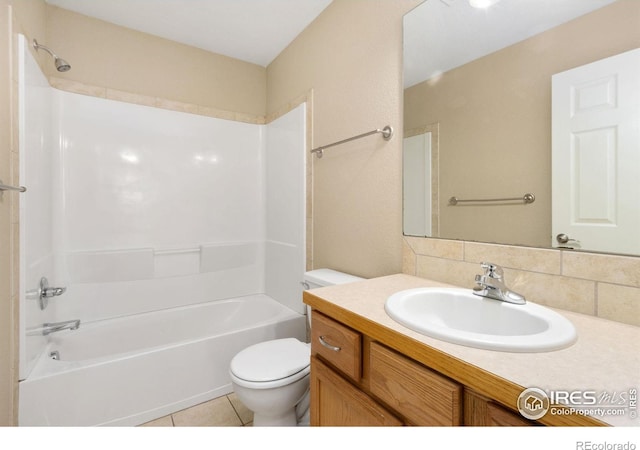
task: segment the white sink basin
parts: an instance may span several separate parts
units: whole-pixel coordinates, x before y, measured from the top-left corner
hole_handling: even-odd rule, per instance
[[[512,304],[475,295],[471,290],[458,288],[419,288],[398,292],[389,297],[385,304],[385,310],[390,317],[401,324],[419,333],[453,343],[484,349],[514,352],[542,352],[556,350],[570,346],[578,338],[573,324],[561,315],[545,307],[528,302],[523,305]]]

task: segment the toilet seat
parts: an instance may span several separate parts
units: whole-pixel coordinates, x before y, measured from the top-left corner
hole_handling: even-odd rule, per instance
[[[232,360],[230,366],[230,374],[234,382],[241,386],[254,389],[269,389],[288,385],[303,378],[310,373],[310,346],[293,338],[286,338],[263,342],[248,347],[237,354]]]

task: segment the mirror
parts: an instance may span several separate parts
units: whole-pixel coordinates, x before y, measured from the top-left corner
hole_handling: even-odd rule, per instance
[[[406,235],[436,237],[538,247],[565,247],[613,253],[640,254],[640,226],[621,244],[592,246],[573,232],[556,229],[551,210],[558,209],[560,194],[551,189],[561,177],[553,152],[556,126],[552,127],[552,76],[640,47],[640,3],[633,0],[485,0],[490,6],[484,10],[471,6],[476,0],[427,0],[404,16],[404,136],[405,142],[404,201],[404,231]],[[635,165],[632,212],[640,218],[640,140],[636,132],[632,143],[637,157],[625,170]],[[582,210],[597,214],[602,204],[590,204],[585,195],[579,199]],[[598,165],[599,158],[593,158],[596,167],[586,172],[599,179],[606,175]],[[600,228],[615,229],[615,225],[586,218]],[[639,93],[632,96],[635,114],[640,110]],[[556,234],[567,234],[563,243],[556,240]]]

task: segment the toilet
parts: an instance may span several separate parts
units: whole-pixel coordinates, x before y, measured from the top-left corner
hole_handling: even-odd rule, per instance
[[[234,390],[239,400],[254,413],[254,426],[292,426],[309,424],[310,344],[302,342],[294,338],[285,338],[262,342],[251,346],[241,351],[231,360],[229,372]],[[307,289],[348,283],[363,280],[358,277],[329,269],[318,269],[305,273],[303,285]],[[307,307],[307,315],[309,320],[311,311]]]

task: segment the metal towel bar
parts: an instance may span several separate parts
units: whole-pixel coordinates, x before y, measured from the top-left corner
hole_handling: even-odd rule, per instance
[[[0,180],[0,191],[10,190],[13,191],[24,192],[28,189],[26,187],[22,186],[16,187],[3,184],[2,180]]]
[[[315,153],[318,158],[322,158],[324,149],[345,143],[351,141],[365,137],[377,133],[381,133],[384,139],[388,141],[392,138],[393,134],[393,128],[388,125],[382,129],[378,129],[355,136],[313,149],[311,151],[312,155]]]
[[[449,205],[454,206],[459,203],[466,202],[489,202],[512,201],[520,201],[526,204],[534,203],[535,199],[535,195],[531,193],[527,193],[520,197],[504,198],[482,199],[460,199],[454,196],[449,199]]]

